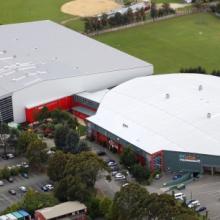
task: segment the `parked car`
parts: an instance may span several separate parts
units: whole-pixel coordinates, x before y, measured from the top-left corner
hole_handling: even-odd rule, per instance
[[[16,195],[16,191],[14,189],[10,189],[8,192],[12,195]]]
[[[183,176],[181,174],[177,174],[173,176],[172,179],[175,180],[179,179]]]
[[[21,176],[27,179],[29,178],[29,177],[28,173],[21,173]]]
[[[106,164],[109,166],[116,166],[118,164],[114,161],[110,161]]]
[[[4,183],[1,179],[0,182],[0,186],[4,186]]]
[[[49,190],[50,191],[54,189],[54,186],[51,184],[46,184],[46,186]]]
[[[24,193],[27,192],[27,188],[25,186],[21,186],[20,185],[19,190]]]
[[[114,176],[119,172],[117,171],[112,171],[111,175],[112,173],[112,176]]]
[[[188,204],[189,209],[190,208],[194,208],[200,206],[200,202],[198,200],[194,200],[194,201]]]
[[[119,167],[116,165],[114,166],[110,166],[111,171],[119,171]]]
[[[106,152],[102,151],[98,151],[97,154],[98,156],[102,156],[106,155]]]
[[[156,174],[155,177],[156,180],[158,180],[162,177],[161,176],[160,174]]]
[[[6,154],[2,154],[4,155],[1,155],[2,159],[7,160],[8,158]]]
[[[124,187],[125,187],[129,185],[129,183],[125,183],[121,186]]]
[[[9,170],[14,169],[17,167],[14,165],[6,167],[9,169]]]
[[[15,155],[11,153],[9,153],[7,154],[6,155],[8,159],[12,159],[16,156]]]
[[[41,186],[41,190],[45,191],[43,192],[48,192],[49,190],[45,185],[43,186]]]
[[[7,177],[7,181],[11,183],[14,181],[13,177],[9,177],[8,179]]]
[[[22,161],[21,166],[25,168],[29,168],[29,164],[27,162],[23,162]]]
[[[182,200],[183,201],[185,197],[186,197],[184,193],[180,192],[181,193],[176,193],[174,194],[174,198],[177,200]]]
[[[118,180],[125,180],[126,179],[125,175],[122,174],[122,173],[118,173],[115,175],[115,179]]]
[[[205,207],[199,207],[194,211],[198,212],[202,212],[208,209]]]
[[[47,184],[43,186],[41,186],[41,189],[45,192],[52,191],[54,188],[55,187],[51,184]]]
[[[185,189],[186,185],[185,187],[185,184],[181,184],[177,186],[177,189],[180,190]]]

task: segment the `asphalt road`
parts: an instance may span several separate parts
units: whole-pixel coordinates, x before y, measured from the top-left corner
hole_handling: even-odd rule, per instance
[[[13,183],[10,183],[5,180],[3,180],[5,184],[5,185],[0,187],[0,212],[7,208],[7,207],[20,200],[24,195],[19,189],[20,186],[25,186],[25,187],[34,189],[38,191],[41,191],[40,187],[45,184],[49,182],[49,178],[44,174],[30,174],[29,177],[29,179],[26,179],[20,176],[15,177]],[[13,189],[16,191],[16,195],[13,195],[9,194],[8,190],[11,190],[9,189]]]

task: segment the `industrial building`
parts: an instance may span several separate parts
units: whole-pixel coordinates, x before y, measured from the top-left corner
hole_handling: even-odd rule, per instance
[[[119,51],[76,32],[50,21],[33,22],[0,26],[0,33],[1,37],[0,48],[0,120],[7,122],[13,121],[17,123],[21,123],[26,121],[30,122],[34,121],[39,111],[45,106],[50,110],[57,108],[66,109],[77,107],[74,101],[74,95],[79,93],[95,91],[110,88],[135,77],[151,75],[153,72],[153,66],[146,62]],[[84,114],[86,110],[81,107],[74,110]]]
[[[199,74],[165,74],[145,77],[139,77],[125,82],[109,91],[103,98],[96,114],[87,118],[89,136],[94,138],[97,141],[117,150],[120,154],[124,148],[129,147],[136,152],[138,160],[143,164],[149,166],[152,171],[159,170],[177,172],[175,171],[191,172],[196,174],[208,171],[212,173],[220,171],[220,137],[219,133],[220,123],[220,78],[214,76]]]
[[[35,219],[38,220],[63,220],[61,219],[66,220],[68,219],[73,220],[86,220],[87,218],[87,214],[86,216],[87,210],[87,209],[85,205],[77,201],[70,201],[62,203],[61,203],[55,206],[41,209],[35,211]]]

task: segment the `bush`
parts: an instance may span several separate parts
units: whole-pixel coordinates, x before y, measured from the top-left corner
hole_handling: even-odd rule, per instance
[[[136,164],[131,167],[131,171],[132,175],[136,178],[137,181],[142,182],[147,181],[149,179],[150,175],[150,171],[141,165],[140,164]]]

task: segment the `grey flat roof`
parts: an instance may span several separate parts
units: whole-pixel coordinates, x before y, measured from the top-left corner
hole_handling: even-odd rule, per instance
[[[149,66],[152,65],[97,41],[50,21],[38,21],[36,22],[32,22],[7,25],[0,25],[0,32],[1,39],[0,44],[0,96],[6,95],[15,91],[39,82],[52,79],[72,77],[80,75],[96,74],[99,73],[130,69]]]

